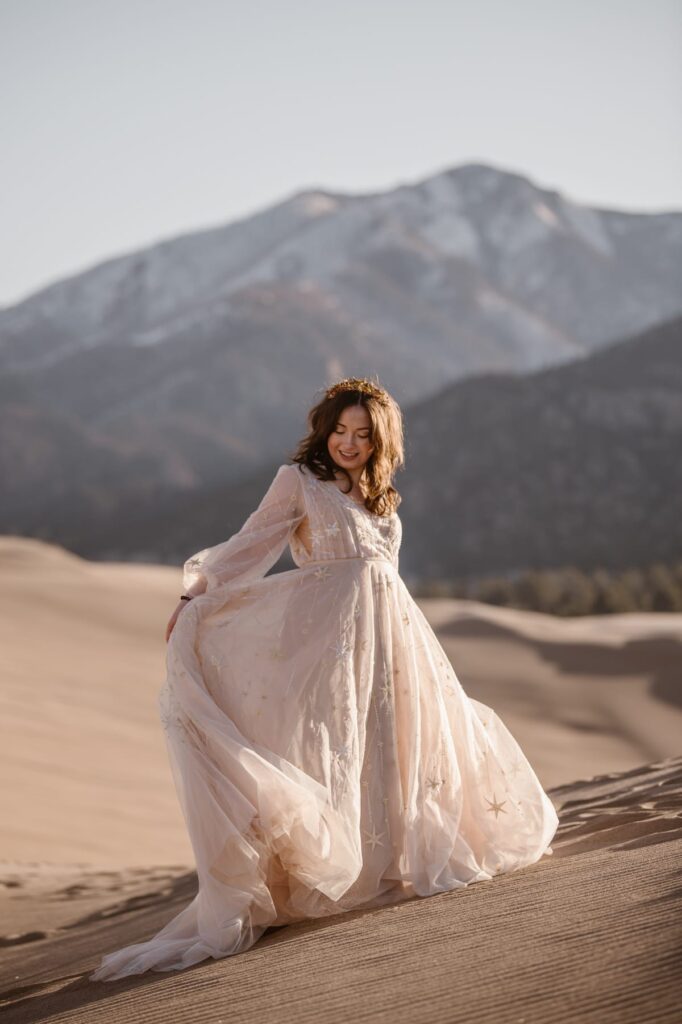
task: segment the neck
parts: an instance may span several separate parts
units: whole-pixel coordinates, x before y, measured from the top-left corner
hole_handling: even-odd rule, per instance
[[[347,469],[347,473],[350,475],[352,482],[352,486],[359,489],[359,485],[364,473],[364,466],[359,468],[351,468]]]

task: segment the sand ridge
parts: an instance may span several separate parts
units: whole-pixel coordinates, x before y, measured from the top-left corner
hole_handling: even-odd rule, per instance
[[[172,567],[89,562],[44,541],[0,536],[0,644],[3,654],[0,694],[0,776],[9,783],[0,788],[0,819],[4,823],[0,856],[6,860],[92,863],[113,868],[194,864],[171,776],[156,701],[165,676],[165,628],[179,591],[181,570]],[[608,616],[573,621],[455,600],[420,602],[468,695],[494,707],[517,738],[545,787],[604,771],[620,771],[678,753],[682,719],[679,666],[682,661],[682,615]]]
[[[17,930],[5,939],[0,977],[0,1004],[7,1024],[25,1024],[29,1021],[176,1022],[270,1020],[289,1023],[395,1020],[434,1024],[480,1022],[635,1024],[677,1021],[682,980],[679,869],[682,846],[682,756],[565,785],[549,791],[561,819],[552,854],[531,866],[457,891],[268,931],[250,951],[219,961],[208,960],[184,972],[153,972],[116,982],[91,983],[87,978],[102,952],[150,936],[185,905],[197,889],[192,873],[141,869],[117,873],[72,867],[50,877],[50,870],[8,865],[0,873],[3,907]],[[42,936],[35,933],[36,922],[49,922]],[[45,916],[45,905],[58,908]],[[34,930],[21,932],[22,921]]]

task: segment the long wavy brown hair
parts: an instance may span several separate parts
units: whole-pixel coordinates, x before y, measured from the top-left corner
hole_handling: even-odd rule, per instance
[[[367,409],[370,421],[370,440],[373,450],[365,466],[360,486],[365,496],[364,506],[375,515],[389,516],[398,508],[402,499],[392,482],[395,471],[404,465],[404,440],[402,415],[398,404],[386,390],[367,378],[345,378],[327,388],[323,396],[308,413],[308,434],[298,442],[297,449],[291,457],[294,463],[305,465],[321,480],[334,480],[339,469],[345,474],[349,483],[348,492],[352,489],[353,481],[347,469],[336,464],[329,454],[327,440],[337,424],[342,411],[348,406],[359,405]]]

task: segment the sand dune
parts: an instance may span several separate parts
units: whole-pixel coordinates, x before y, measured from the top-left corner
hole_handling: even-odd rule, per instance
[[[566,1024],[638,1024],[679,1021],[682,926],[679,868],[682,849],[682,757],[549,790],[561,817],[552,855],[527,868],[454,892],[268,931],[250,951],[221,961],[206,961],[184,972],[156,973],[97,985],[87,979],[102,952],[149,937],[186,904],[197,889],[192,874],[149,869],[104,872],[98,869],[6,866],[0,875],[2,916],[7,925],[0,977],[0,1004],[5,1024],[39,1021],[127,1024],[146,1022],[296,1022],[399,1021],[414,1024]]]
[[[180,571],[171,567],[93,563],[39,541],[4,536],[0,541],[0,640],[2,651],[0,772],[7,783],[0,790],[0,818],[4,824],[0,858],[11,861],[95,864],[102,867],[193,864],[193,860],[171,778],[155,701],[165,675],[165,626],[180,589]],[[421,601],[467,693],[495,708],[521,743],[545,787],[606,771],[618,771],[679,753],[682,719],[679,667],[682,662],[682,615],[618,615],[568,621],[465,601]]]
[[[619,771],[680,753],[682,749],[682,615],[637,613],[562,619],[542,614],[494,607],[475,602],[433,600],[420,602],[468,693],[495,708],[520,741],[546,787],[604,772]]]
[[[165,626],[179,594],[179,572],[173,568],[90,562],[39,541],[0,537],[0,642],[3,652],[0,710],[1,722],[0,773],[11,782],[0,791],[0,817],[4,824],[0,858],[36,861],[97,863],[103,865],[185,863],[193,862],[168,767],[165,741],[157,719],[156,696],[165,676]]]
[[[517,737],[561,814],[553,853],[530,868],[452,893],[270,931],[250,952],[219,962],[209,961],[179,975],[154,973],[125,982],[95,985],[86,979],[102,953],[151,935],[188,903],[196,889],[191,853],[171,779],[155,701],[165,673],[165,626],[181,585],[178,568],[90,563],[42,541],[0,537],[0,637],[3,653],[0,711],[2,723],[0,813],[3,825],[0,871],[0,1002],[7,1021],[298,1021],[390,1020],[452,1022],[678,1021],[680,998],[680,842],[682,838],[682,680],[682,616],[637,614],[564,620],[464,601],[420,601],[468,694],[494,707]]]

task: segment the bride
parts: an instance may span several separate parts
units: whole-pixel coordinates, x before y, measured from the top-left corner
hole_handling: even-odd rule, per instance
[[[452,890],[524,867],[549,853],[558,822],[557,812],[515,739],[492,709],[466,695],[438,639],[398,573],[402,529],[393,475],[404,464],[402,416],[396,401],[383,388],[365,378],[348,378],[331,385],[308,415],[309,430],[289,462],[281,465],[257,508],[234,536],[189,558],[183,566],[183,594],[167,626],[166,677],[158,698],[172,771],[195,855],[198,889],[193,901],[153,937],[105,955],[92,980],[110,980],[144,972],[180,970],[209,957],[219,959],[250,948],[268,927]],[[266,576],[288,545],[297,568]]]

